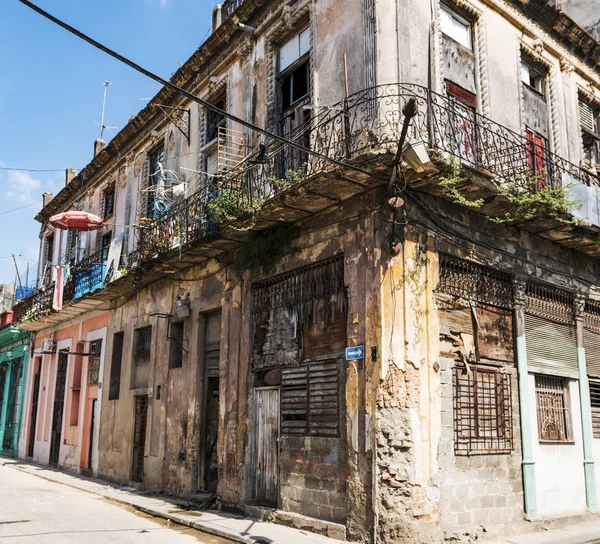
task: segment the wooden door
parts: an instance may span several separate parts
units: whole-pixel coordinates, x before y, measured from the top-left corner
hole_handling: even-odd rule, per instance
[[[135,415],[132,458],[132,462],[131,479],[136,482],[143,482],[144,466],[145,444],[147,420],[148,396],[143,395],[135,397]]]
[[[40,367],[36,373],[35,372],[33,383],[33,395],[32,399],[29,432],[27,456],[29,457],[33,457],[35,441],[35,437],[37,422],[37,416],[39,400],[40,379],[41,373],[41,369]]]
[[[280,420],[279,409],[279,388],[275,387],[255,389],[255,449],[254,466],[255,470],[254,493],[254,499],[259,503],[277,506],[278,492],[278,453]]]
[[[68,352],[60,351],[58,357],[56,376],[51,434],[51,440],[49,462],[51,466],[58,466],[60,446],[62,441],[62,429],[63,423],[64,401],[66,386],[68,359]]]

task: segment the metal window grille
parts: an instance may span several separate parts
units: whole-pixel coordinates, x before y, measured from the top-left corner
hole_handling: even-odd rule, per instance
[[[554,322],[572,325],[574,317],[574,295],[566,291],[539,284],[528,283],[526,293],[526,302],[525,309],[526,313],[540,317]]]
[[[600,439],[600,380],[589,380],[589,386],[591,406],[593,435],[595,439]]]
[[[105,190],[103,193],[102,217],[105,219],[112,216],[114,214],[115,196],[115,186],[113,185]]]
[[[567,379],[548,376],[536,375],[535,377],[537,412],[539,439],[550,441],[569,441],[571,438],[571,420],[568,391],[568,383]]]
[[[600,301],[595,301],[588,300],[586,303],[584,317],[584,327],[588,330],[593,332],[600,333]]]
[[[90,342],[89,352],[93,354],[89,356],[88,367],[88,385],[98,385],[99,381],[100,365],[102,344],[102,340],[97,340]]]
[[[119,399],[120,392],[121,378],[122,357],[124,338],[124,332],[114,333],[113,340],[112,357],[110,374],[109,389],[109,400],[115,400]]]
[[[151,218],[155,216],[154,208],[156,197],[156,187],[159,183],[162,177],[161,166],[164,165],[164,145],[162,142],[160,146],[149,153],[147,167],[148,166],[144,205],[145,218]]]
[[[503,308],[512,308],[512,283],[509,275],[463,260],[441,254],[440,259],[440,277],[437,291],[443,293]]]
[[[509,453],[513,450],[513,439],[511,379],[510,374],[502,372],[498,369],[485,368],[473,366],[456,365],[453,374],[454,398],[454,420],[455,442],[454,450],[456,455],[490,454]]]
[[[151,348],[152,327],[150,326],[149,326],[135,330],[135,344],[134,359],[136,364],[142,364],[150,362]]]
[[[148,396],[135,396],[135,417],[133,443],[132,463],[131,480],[142,483],[144,474],[145,443],[147,422]]]

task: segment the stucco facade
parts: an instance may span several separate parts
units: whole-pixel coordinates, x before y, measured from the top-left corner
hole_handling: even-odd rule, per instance
[[[76,177],[68,172],[66,186],[41,210],[40,289],[15,309],[22,327],[35,333],[32,369],[28,376],[25,428],[36,430],[27,448],[32,458],[152,491],[160,491],[361,542],[468,542],[483,534],[539,528],[544,520],[595,512],[600,396],[596,394],[600,329],[598,148],[588,116],[598,115],[600,103],[600,46],[561,12],[537,19],[532,5],[554,10],[546,1],[362,2],[249,1],[221,6],[212,35],[171,79],[217,109],[186,99],[165,88]],[[78,238],[48,226],[51,214],[80,208],[105,218],[102,229]],[[430,159],[415,163],[399,148],[403,124],[408,118],[406,142],[426,147]],[[50,295],[70,264],[62,309],[56,310]],[[556,199],[527,209],[523,197],[541,194]],[[578,209],[565,201],[571,192],[584,201]],[[95,381],[87,378],[92,357],[99,373]],[[238,21],[256,30],[242,33]]]

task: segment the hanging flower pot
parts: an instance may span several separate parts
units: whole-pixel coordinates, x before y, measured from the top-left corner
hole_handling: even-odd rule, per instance
[[[91,231],[100,229],[102,227],[103,221],[100,217],[90,213],[81,211],[70,211],[55,215],[50,218],[50,224],[57,228],[62,230],[79,231]]]

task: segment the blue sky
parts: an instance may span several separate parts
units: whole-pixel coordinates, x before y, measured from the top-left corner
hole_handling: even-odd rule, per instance
[[[24,276],[27,260],[31,263],[30,281],[34,277],[39,245],[39,224],[33,219],[41,207],[41,194],[46,191],[56,194],[64,184],[64,168],[73,167],[79,170],[91,160],[94,139],[98,137],[103,91],[102,82],[108,79],[112,84],[108,91],[105,125],[123,127],[131,116],[137,113],[159,89],[158,85],[73,36],[15,0],[2,0],[0,10],[0,168],[57,169],[61,172],[28,172],[0,171],[0,282],[12,283],[16,276],[10,254],[19,255],[18,264]],[[39,6],[159,75],[168,78],[206,38],[210,25],[210,12],[217,0],[107,0],[100,2],[85,0],[36,0]],[[22,206],[27,207],[11,213],[2,213]],[[113,136],[105,131],[105,140]]]

